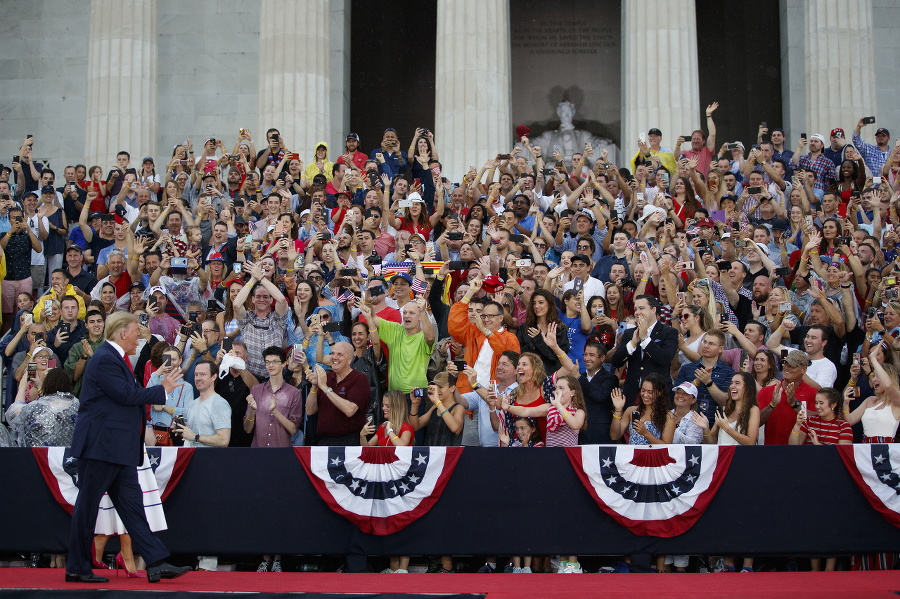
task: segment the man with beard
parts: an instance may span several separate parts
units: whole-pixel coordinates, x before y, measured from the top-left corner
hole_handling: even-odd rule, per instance
[[[720,282],[732,307],[734,313],[738,320],[739,326],[742,330],[747,323],[753,320],[753,303],[760,307],[767,301],[773,285],[768,275],[759,275],[753,281],[751,297],[738,293],[739,286],[737,276],[743,281],[743,275],[736,275],[736,272],[745,272],[743,263],[734,262],[727,276],[720,277]]]
[[[229,197],[233,199],[241,193],[241,188],[244,182],[244,177],[237,167],[233,167],[229,169],[227,179],[226,192]]]
[[[779,328],[773,331],[766,345],[774,351],[780,351],[782,347],[781,343],[785,334],[789,335],[790,343],[813,350],[818,357],[830,360],[837,369],[840,365],[842,348],[848,341],[848,333],[858,329],[853,316],[850,331],[840,308],[830,299],[825,297],[823,292],[814,285],[810,287],[810,293],[814,298],[804,326],[796,326],[792,319],[784,320]],[[855,333],[853,337],[860,336],[849,343],[851,347],[856,347],[862,342],[862,336]],[[808,334],[814,326],[821,331],[820,335],[814,334],[807,345]],[[811,377],[807,384],[813,384]],[[852,299],[846,298],[852,305]],[[813,360],[813,355],[808,356]]]
[[[351,132],[347,136],[345,144],[345,152],[335,161],[339,164],[354,165],[359,169],[363,171],[367,156],[358,150],[360,144],[359,135]]]

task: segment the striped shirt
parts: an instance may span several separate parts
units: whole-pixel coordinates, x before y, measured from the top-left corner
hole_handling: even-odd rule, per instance
[[[809,434],[809,430],[814,430],[820,444],[827,445],[834,445],[844,441],[852,443],[853,439],[853,435],[852,430],[848,422],[842,419],[834,419],[830,421],[824,421],[817,415],[810,415],[807,420],[801,424],[800,432],[808,435],[804,444],[813,444]]]
[[[550,405],[547,416],[547,426],[546,447],[569,447],[578,445],[578,430],[572,429],[555,406]],[[569,417],[574,416],[578,410],[574,406],[570,405],[566,407]]]

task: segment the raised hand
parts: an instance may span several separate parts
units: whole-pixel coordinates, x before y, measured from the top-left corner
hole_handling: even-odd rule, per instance
[[[626,400],[623,393],[621,389],[616,388],[611,391],[611,398],[616,411],[622,411],[625,406]]]

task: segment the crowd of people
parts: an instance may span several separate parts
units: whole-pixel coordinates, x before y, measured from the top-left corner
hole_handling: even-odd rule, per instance
[[[898,255],[900,146],[891,144],[888,130],[878,127],[873,145],[860,138],[871,118],[860,119],[850,137],[840,128],[790,141],[782,130],[761,125],[753,142],[716,140],[713,104],[706,108],[707,128],[665,143],[659,128],[640,136],[633,160],[619,166],[589,145],[573,156],[533,145],[521,127],[515,144],[463,173],[443,173],[434,133],[416,128],[405,151],[392,127],[368,155],[354,132],[336,153],[325,143],[297,149],[274,128],[258,139],[242,128],[230,149],[222,139],[178,143],[159,166],[149,155],[137,164],[122,150],[111,167],[66,165],[61,178],[32,158],[37,144],[49,155],[51,142],[27,137],[0,177],[0,237],[5,275],[2,281],[6,417],[19,444],[34,438],[21,414],[44,400],[77,402],[85,366],[103,339],[104,321],[116,311],[130,311],[140,318],[141,342],[131,362],[138,381],[149,387],[177,368],[185,379],[146,415],[149,444],[206,447],[321,445],[543,447],[606,443],[785,445],[893,441],[900,421],[900,293]],[[581,572],[577,556],[563,556],[558,572]],[[280,555],[263,558],[260,571],[281,571]],[[522,556],[507,567],[516,572],[531,572],[532,559]],[[659,566],[684,570],[687,556],[671,556]],[[410,558],[399,556],[386,571],[404,573]],[[431,571],[451,571],[450,556],[434,562]],[[480,571],[498,569],[494,557]],[[876,567],[864,558],[853,567]]]

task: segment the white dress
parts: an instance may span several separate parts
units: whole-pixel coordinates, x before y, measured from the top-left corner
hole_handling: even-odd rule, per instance
[[[137,469],[138,481],[142,491],[145,514],[151,531],[155,532],[168,529],[165,517],[157,480],[151,466],[146,449],[143,450],[143,464]],[[108,494],[104,494],[101,501],[94,533],[100,535],[119,535],[128,533],[118,514]]]
[[[740,443],[723,429],[719,427],[717,441],[718,445],[740,445]],[[729,422],[729,425],[732,429],[737,430],[738,421],[737,420],[733,422]]]
[[[884,404],[879,407],[869,407],[863,413],[861,420],[863,427],[864,435],[868,437],[880,437],[893,438],[896,434],[900,421],[895,420],[893,416],[893,411],[890,404],[884,405]]]

